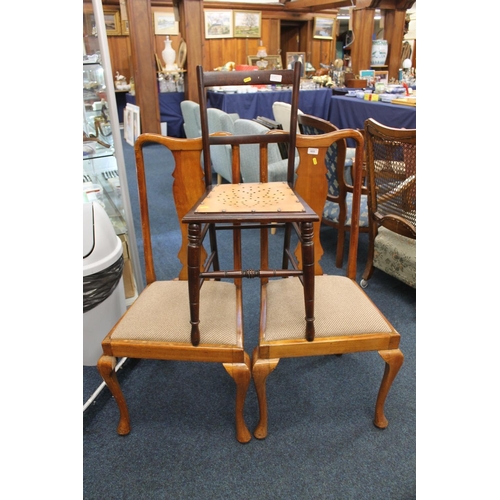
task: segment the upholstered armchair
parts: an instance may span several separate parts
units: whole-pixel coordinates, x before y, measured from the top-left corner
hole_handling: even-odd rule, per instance
[[[255,144],[240,145],[240,151],[241,171],[242,181],[246,183],[251,182],[259,182],[259,170],[258,166],[259,150],[259,146]],[[282,159],[278,144],[269,144],[268,151],[268,182],[287,181],[287,171],[288,159]],[[244,119],[239,119],[234,122],[234,131],[235,135],[245,135],[266,134],[270,132],[268,128],[252,120]],[[298,160],[296,156],[295,168],[297,168]]]

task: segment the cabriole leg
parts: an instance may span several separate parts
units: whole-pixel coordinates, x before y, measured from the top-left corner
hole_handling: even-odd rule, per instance
[[[250,359],[247,353],[245,353],[245,363],[223,363],[224,368],[234,380],[236,384],[236,406],[235,410],[236,438],[241,443],[246,443],[250,441],[252,437],[250,432],[247,427],[244,418],[244,406],[247,392],[251,378]]]
[[[254,436],[258,439],[263,439],[267,436],[268,420],[266,388],[266,381],[267,377],[277,366],[280,360],[278,359],[259,359],[258,352],[258,347],[256,347],[253,353],[252,364],[252,374],[257,394],[259,409],[259,421],[257,426],[254,431]]]
[[[375,412],[374,425],[379,428],[384,429],[388,426],[388,421],[384,414],[384,407],[387,396],[393,382],[403,363],[404,357],[403,353],[398,349],[391,350],[387,350],[379,351],[379,354],[386,363],[383,378],[380,387],[376,403]]]
[[[115,370],[116,364],[116,358],[111,356],[103,355],[98,361],[97,365],[98,371],[110,390],[117,403],[120,414],[120,419],[117,429],[118,435],[127,435],[130,431],[130,420],[127,405],[118,381]]]

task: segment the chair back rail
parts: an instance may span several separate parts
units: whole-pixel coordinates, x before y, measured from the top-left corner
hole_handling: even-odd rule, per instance
[[[298,101],[300,86],[300,63],[292,70],[271,70],[227,72],[214,71],[204,72],[202,66],[197,66],[198,89],[200,106],[200,112],[202,136],[207,139],[203,145],[203,153],[205,173],[205,182],[207,187],[212,183],[212,177],[210,155],[210,145],[217,144],[241,144],[283,142],[287,142],[289,151],[295,152],[295,145],[297,125]],[[207,107],[207,88],[211,87],[245,85],[292,85],[292,107],[290,119],[290,133],[285,133],[281,136],[275,136],[271,134],[264,139],[260,136],[246,135],[244,142],[237,138],[231,139],[229,143],[224,138],[210,136],[206,111]],[[295,169],[294,154],[289,154],[287,172],[288,185],[293,186]],[[236,180],[241,178],[240,172],[236,172]]]
[[[141,219],[143,238],[145,265],[146,281],[148,285],[156,280],[150,228],[149,206],[147,193],[146,170],[144,159],[143,148],[148,144],[161,144],[171,151],[175,162],[173,174],[174,180],[172,187],[172,193],[182,237],[182,242],[178,253],[178,257],[181,264],[181,269],[178,277],[182,280],[187,280],[187,257],[188,235],[187,226],[182,223],[182,219],[205,191],[204,174],[201,164],[202,142],[201,137],[192,139],[182,139],[151,133],[143,133],[137,138],[134,147],[138,185],[139,202],[141,213]],[[206,251],[202,248],[202,262],[206,257]]]
[[[352,225],[354,229],[350,233],[350,239],[347,272],[347,276],[354,280],[356,276],[356,265],[359,231],[360,208],[362,185],[362,172],[364,141],[363,135],[359,131],[352,129],[334,130],[334,131],[319,135],[304,135],[300,133],[297,137],[296,146],[299,153],[300,162],[297,170],[296,191],[318,215],[322,214],[328,190],[328,183],[326,175],[327,169],[325,159],[328,149],[335,143],[339,144],[348,139],[353,139],[356,143],[356,150],[353,168],[353,182],[354,186],[352,209]],[[315,275],[322,274],[320,260],[323,252],[320,240],[320,224],[318,221],[314,228],[315,256]],[[298,246],[296,253],[298,260],[300,255],[300,249]]]

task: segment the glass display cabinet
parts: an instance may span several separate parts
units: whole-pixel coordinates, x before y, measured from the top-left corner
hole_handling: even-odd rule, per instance
[[[120,127],[114,89],[113,77],[107,42],[106,30],[101,0],[93,0],[92,4],[96,38],[91,44],[84,44],[83,69],[83,203],[98,202],[106,211],[117,234],[123,242],[125,263],[124,274],[125,295],[128,306],[133,302],[143,287],[127,182]]]

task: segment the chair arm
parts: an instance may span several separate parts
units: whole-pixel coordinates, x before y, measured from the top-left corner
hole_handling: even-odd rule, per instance
[[[378,213],[374,213],[374,217],[378,224],[392,231],[401,235],[412,239],[416,239],[416,227],[410,223],[402,217],[395,215],[388,215],[382,216]]]

